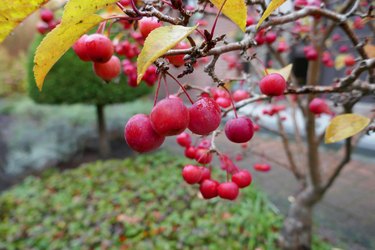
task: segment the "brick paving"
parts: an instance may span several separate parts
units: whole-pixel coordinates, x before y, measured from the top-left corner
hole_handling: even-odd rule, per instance
[[[323,199],[316,207],[314,211],[314,216],[318,232],[332,242],[342,242],[344,246],[340,243],[336,244],[344,249],[358,250],[375,249],[375,158],[361,159],[361,156],[354,156],[352,161],[347,165],[331,188]],[[263,160],[272,165],[272,170],[267,173],[260,173],[252,170],[255,185],[267,193],[272,202],[278,207],[281,213],[285,214],[289,205],[288,197],[298,190],[298,184],[290,172],[281,165],[287,164],[287,159],[283,149],[281,141],[278,137],[267,134],[260,134],[251,141],[250,153],[245,156],[243,161],[238,166],[251,169],[253,164],[262,160],[262,156],[251,154],[252,147],[258,152],[264,152]],[[341,159],[339,153],[329,149],[321,149],[321,161],[325,163],[333,163]],[[230,152],[239,152],[239,146],[227,142],[223,137],[219,136],[217,143],[218,147]],[[176,146],[174,139],[170,139],[165,144],[168,149],[179,152],[179,154],[184,153],[182,149]],[[277,159],[277,163],[267,160],[268,157]],[[301,159],[297,161],[300,163]]]

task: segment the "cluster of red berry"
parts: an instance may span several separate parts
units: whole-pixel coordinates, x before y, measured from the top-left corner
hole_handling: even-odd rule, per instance
[[[55,20],[54,13],[49,9],[41,9],[40,12],[40,17],[41,21],[38,22],[36,27],[39,33],[43,35],[47,33],[56,27],[60,22],[60,20]]]

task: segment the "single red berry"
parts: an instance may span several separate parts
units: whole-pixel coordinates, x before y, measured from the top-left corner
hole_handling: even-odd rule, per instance
[[[210,150],[200,148],[196,150],[195,159],[198,163],[203,164],[207,164],[211,162],[212,160],[212,154],[208,151]]]
[[[254,164],[253,168],[257,171],[262,172],[266,172],[270,171],[271,167],[270,165],[266,164],[265,164],[258,163]]]
[[[201,174],[202,174],[200,169],[196,166],[191,165],[187,165],[183,168],[182,173],[183,179],[189,184],[194,184],[199,182],[201,178]]]
[[[345,65],[348,67],[350,67],[355,65],[355,58],[351,55],[347,55],[344,60]]]
[[[218,105],[223,108],[227,108],[231,106],[231,100],[229,98],[219,97],[215,100]]]
[[[189,111],[182,101],[177,98],[167,98],[158,102],[152,110],[150,114],[151,123],[155,131],[161,135],[167,136],[176,135],[182,133],[187,127],[189,123]]]
[[[41,9],[40,13],[40,17],[43,22],[48,23],[54,19],[54,14],[51,10],[47,9]]]
[[[250,185],[252,181],[252,177],[249,171],[247,170],[242,170],[232,175],[232,181],[237,184],[239,188],[243,188],[248,186]]]
[[[235,102],[237,102],[241,101],[250,97],[250,95],[247,91],[240,89],[236,90],[232,95],[232,97]]]
[[[207,179],[211,179],[211,171],[210,169],[206,167],[200,166],[199,168],[201,171],[201,178],[199,182],[200,183],[201,183],[205,180]]]
[[[200,141],[197,147],[198,148],[205,149],[209,149],[211,145],[211,144],[210,140],[206,139],[204,139]]]
[[[184,132],[180,134],[179,134],[176,139],[177,142],[180,146],[185,147],[189,147],[191,144],[191,138],[189,134],[185,132]]]
[[[283,76],[277,73],[272,73],[267,75],[260,81],[259,86],[262,93],[269,96],[279,96],[283,94],[286,88],[287,87],[286,82]]]
[[[43,22],[38,22],[36,27],[38,32],[43,35],[49,32],[50,30],[49,25],[47,23]]]
[[[105,35],[99,34],[95,33],[97,34],[92,34],[87,36],[85,40],[86,40],[85,45],[86,43],[87,54],[90,59],[95,62],[102,63],[106,62],[110,60],[114,52],[114,47],[111,40],[107,37]]]
[[[212,98],[206,97],[202,97],[192,105],[189,109],[189,113],[190,119],[188,127],[193,133],[201,135],[206,135],[210,133],[219,127],[221,120],[221,112],[220,108],[216,102]]]
[[[191,159],[195,159],[197,149],[195,147],[191,146],[187,147],[186,146],[184,154],[187,158]]]
[[[144,114],[137,114],[130,118],[125,127],[124,132],[124,136],[127,143],[132,149],[138,152],[142,153],[150,151],[155,149],[159,147],[165,141],[165,137],[160,135],[156,133],[152,127],[151,122],[148,116]]]
[[[224,182],[226,183],[221,183],[218,187],[218,194],[221,198],[231,200],[235,200],[237,197],[239,193],[239,188],[237,184],[233,182]]]
[[[210,199],[218,196],[218,188],[219,184],[218,182],[214,180],[206,179],[200,185],[200,191],[204,199]]]
[[[318,53],[316,49],[311,47],[310,49],[306,50],[305,55],[307,60],[309,60],[313,61],[317,60],[318,56]]]
[[[120,74],[121,70],[121,64],[120,59],[116,56],[112,56],[110,60],[104,63],[96,63],[96,61],[93,65],[95,74],[101,78],[106,81],[110,81],[115,78]]]
[[[180,55],[170,56],[166,56],[166,57],[170,63],[176,67],[179,67],[185,64],[184,57],[186,55],[182,54]],[[175,46],[174,49],[186,49],[190,47],[187,43],[183,42],[181,42]]]
[[[248,16],[246,20],[246,26],[249,26],[255,24],[255,19],[253,17],[249,16]]]
[[[272,32],[267,32],[265,36],[265,39],[266,43],[271,44],[277,39],[277,37],[276,33]]]
[[[310,102],[309,106],[309,110],[313,113],[317,115],[319,115],[323,113],[330,114],[331,114],[331,112],[328,105],[327,104],[324,99],[319,98],[315,98]]]
[[[225,125],[225,134],[228,139],[233,142],[238,143],[243,143],[247,142],[252,138],[254,134],[254,130],[252,122],[249,118],[245,117],[241,117],[237,118],[234,118],[227,121]]]
[[[162,26],[162,23],[157,21],[159,20],[153,17],[144,17],[138,22],[139,26],[139,30],[143,37],[145,39],[153,30]]]

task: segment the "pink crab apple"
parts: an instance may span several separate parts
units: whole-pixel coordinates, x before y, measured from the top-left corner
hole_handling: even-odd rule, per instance
[[[179,67],[184,65],[185,64],[184,57],[186,55],[182,54],[179,54],[181,55],[167,56],[166,55],[166,60],[167,58],[169,62],[176,67]],[[174,48],[175,49],[186,49],[190,47],[187,43],[183,42],[179,42]]]
[[[145,40],[147,37],[153,30],[162,26],[162,23],[158,21],[159,20],[153,17],[144,17],[138,22],[139,26],[139,30]]]
[[[319,115],[324,113],[329,114],[331,114],[331,112],[329,107],[325,101],[326,100],[324,100],[320,98],[314,98],[309,104],[309,108],[310,112],[315,113],[313,114]]]
[[[260,91],[264,94],[268,96],[279,96],[283,94],[286,88],[287,87],[286,82],[283,76],[277,73],[272,73],[267,75],[259,82]]]
[[[190,131],[196,134],[201,135],[206,135],[210,133],[219,127],[221,120],[221,112],[220,108],[216,102],[212,98],[206,97],[202,97],[193,104],[189,109],[189,113],[190,119],[188,127]]]
[[[111,40],[107,37],[106,36],[101,34],[96,33],[94,34],[88,35],[85,40],[87,55],[92,61],[100,63],[104,63],[110,60],[114,52],[114,47]]]
[[[249,16],[248,16],[246,20],[246,26],[249,26],[255,24],[255,19],[253,17]]]
[[[238,143],[243,143],[247,142],[252,138],[254,134],[254,130],[252,122],[249,118],[245,117],[241,117],[237,118],[234,118],[227,121],[225,125],[225,134],[228,139],[233,142]]]
[[[184,133],[179,134],[176,138],[177,143],[181,146],[187,148],[185,147],[189,147],[191,144],[191,136],[186,132],[182,132]]]
[[[49,32],[50,30],[49,25],[47,23],[43,22],[38,22],[36,26],[38,32],[42,35],[43,35]]]
[[[179,98],[167,98],[158,102],[152,110],[150,114],[150,118],[152,126],[157,133],[164,136],[170,136],[179,134],[183,132],[187,127],[189,123],[189,110]]]
[[[201,178],[202,173],[198,166],[191,165],[187,165],[183,168],[182,173],[183,179],[189,184],[194,184],[199,182]]]
[[[234,92],[233,91],[232,97],[235,102],[237,102],[241,101],[250,97],[250,95],[247,91],[240,89],[239,89]]]
[[[227,108],[231,106],[231,100],[227,98],[221,97],[217,97],[219,98],[215,99],[216,103],[221,107],[223,108]]]
[[[209,164],[212,160],[212,155],[208,149],[198,148],[195,153],[195,159],[198,163],[203,164]]]
[[[121,64],[120,59],[116,56],[112,56],[110,60],[104,63],[96,63],[96,61],[93,65],[95,74],[101,78],[106,81],[110,81],[115,78],[120,74],[121,70]]]
[[[288,46],[286,42],[284,41],[280,41],[277,47],[277,52],[282,53],[288,50]]]
[[[238,196],[239,192],[239,188],[237,184],[233,182],[223,182],[225,183],[221,183],[218,187],[218,194],[221,198],[229,200],[235,200]]]
[[[200,185],[200,191],[204,199],[211,199],[218,196],[218,190],[219,182],[215,181],[217,180],[205,179]]]
[[[144,114],[137,114],[130,118],[125,127],[124,132],[124,136],[126,141],[130,148],[138,152],[142,153],[151,151],[161,146],[165,139],[165,137],[160,135],[154,131],[152,127],[151,122],[148,116]]]
[[[247,170],[241,170],[236,173],[232,175],[232,182],[233,182],[237,184],[239,188],[243,188],[248,186],[250,185],[252,181],[252,177],[249,171]]]
[[[277,39],[277,37],[276,33],[272,32],[267,32],[265,36],[265,39],[266,43],[271,44]]]

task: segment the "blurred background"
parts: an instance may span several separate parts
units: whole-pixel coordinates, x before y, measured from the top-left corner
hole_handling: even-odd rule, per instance
[[[128,86],[126,76],[120,77],[115,83],[105,84],[92,73],[91,65],[80,62],[71,50],[61,59],[47,78],[43,92],[39,93],[36,89],[31,70],[34,50],[42,38],[36,28],[39,21],[39,13],[33,13],[0,46],[0,249],[277,249],[275,242],[293,193],[297,188],[292,176],[283,166],[288,162],[281,149],[281,140],[270,131],[260,130],[251,143],[251,147],[263,154],[253,154],[251,149],[237,165],[251,170],[254,163],[266,160],[272,165],[272,171],[265,173],[253,171],[254,185],[243,193],[238,201],[231,203],[221,200],[204,201],[198,194],[197,188],[187,186],[180,177],[180,168],[189,161],[181,158],[185,152],[176,145],[175,138],[169,138],[158,152],[148,155],[136,155],[127,145],[123,137],[124,125],[131,116],[138,113],[149,113],[153,106],[154,89],[145,84],[135,89]],[[316,210],[314,216],[316,223],[314,242],[314,249],[375,249],[375,200],[373,196],[375,189],[375,141],[373,135],[360,141],[352,161]],[[212,80],[203,72],[203,61],[195,74],[183,78],[183,83],[193,83],[203,86]],[[229,60],[220,59],[217,69],[219,77],[238,77],[238,69],[229,65]],[[286,57],[300,66],[307,61],[300,48],[293,48]],[[216,33],[226,33],[234,37],[236,28],[230,21],[222,19]],[[332,162],[337,156],[336,147],[321,148],[323,161]],[[220,135],[217,142],[233,155],[241,148],[229,143]],[[358,105],[358,113],[365,113],[374,107],[374,99],[368,98]],[[328,69],[321,75],[321,81],[330,85],[330,79],[343,73]],[[45,7],[61,12],[59,8],[64,1],[53,1]],[[323,115],[318,125],[321,130],[330,120]],[[168,82],[172,93],[179,88],[172,82]],[[260,55],[266,62],[269,55],[260,51]],[[291,125],[285,127],[289,135],[293,133]],[[276,122],[269,119],[270,126],[276,126]],[[295,71],[303,75],[303,67]],[[260,111],[268,106],[257,105]],[[252,71],[251,65],[243,65]],[[166,95],[162,88],[160,96]],[[176,74],[181,69],[172,69]]]

